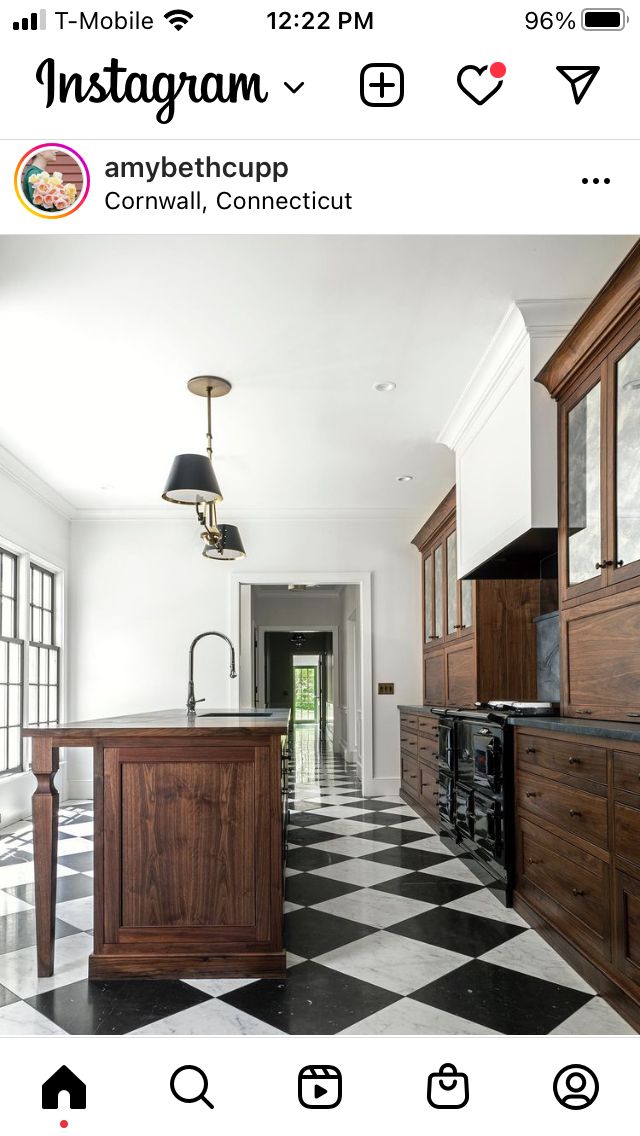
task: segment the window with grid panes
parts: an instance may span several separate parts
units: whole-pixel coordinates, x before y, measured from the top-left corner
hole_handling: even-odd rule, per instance
[[[22,747],[21,742],[23,671],[23,643],[18,638],[18,557],[0,547],[0,775],[22,770]]]
[[[59,720],[59,674],[60,652],[56,642],[55,599],[55,575],[33,563],[30,567],[30,587],[29,608],[30,630],[28,694],[28,725],[40,726],[57,725]]]

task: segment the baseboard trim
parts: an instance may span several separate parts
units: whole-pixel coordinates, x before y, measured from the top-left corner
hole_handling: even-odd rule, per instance
[[[395,796],[399,796],[400,784],[400,778],[395,778],[375,777],[363,780],[363,791],[366,796],[376,797]]]
[[[234,978],[286,978],[286,953],[282,951],[237,954],[201,955],[176,954],[163,956],[157,955],[132,954],[116,956],[93,953],[89,957],[88,976],[90,980],[128,979],[229,977]]]

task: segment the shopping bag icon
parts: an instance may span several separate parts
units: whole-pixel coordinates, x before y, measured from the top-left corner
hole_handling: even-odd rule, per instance
[[[454,1064],[444,1063],[436,1073],[431,1073],[428,1078],[427,1095],[428,1103],[433,1107],[439,1109],[458,1109],[464,1107],[469,1101],[469,1084],[467,1074],[458,1072]]]

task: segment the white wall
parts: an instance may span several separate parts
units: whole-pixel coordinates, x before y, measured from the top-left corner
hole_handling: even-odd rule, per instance
[[[43,485],[43,496],[28,487],[31,480],[36,487],[37,481],[10,455],[0,449],[0,542],[20,553],[29,553],[35,558],[64,573],[64,580],[68,583],[69,539],[69,521],[61,510],[63,503],[55,502],[55,495],[49,493]],[[30,772],[3,776],[0,780],[0,823],[7,824],[30,814],[31,798],[36,783]],[[65,796],[64,752],[61,756],[61,772],[58,776],[57,783],[61,796]],[[62,624],[64,630],[66,606],[64,594],[62,600]],[[28,629],[22,625],[19,636],[26,638]],[[63,699],[65,685],[63,676]]]
[[[72,524],[71,549],[74,583],[71,593],[69,660],[70,715],[73,719],[182,706],[186,700],[187,652],[190,641],[198,632],[212,628],[236,636],[230,625],[230,578],[242,572],[336,572],[371,571],[372,577],[374,692],[378,680],[396,682],[396,699],[374,695],[373,774],[385,792],[399,783],[399,736],[396,704],[421,702],[420,667],[420,605],[418,556],[409,541],[423,519],[363,519],[243,520],[241,528],[248,559],[235,563],[208,562],[202,557],[198,527],[192,518],[180,519],[79,521]],[[212,639],[199,645],[196,663],[196,694],[222,706],[232,699],[225,645]],[[91,767],[75,750],[72,782],[87,791]]]
[[[360,624],[359,591],[358,586],[348,585],[341,589],[340,635],[341,649],[341,662],[339,712],[338,720],[340,735],[338,740],[343,755],[360,769],[362,765],[361,737],[362,733],[362,709],[360,693],[360,667],[361,663],[360,640],[361,628]]]

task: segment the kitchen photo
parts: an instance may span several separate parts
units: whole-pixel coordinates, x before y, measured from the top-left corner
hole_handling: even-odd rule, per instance
[[[65,236],[0,237],[0,1036],[129,1035],[616,1035],[640,1032],[640,243],[637,236]]]

